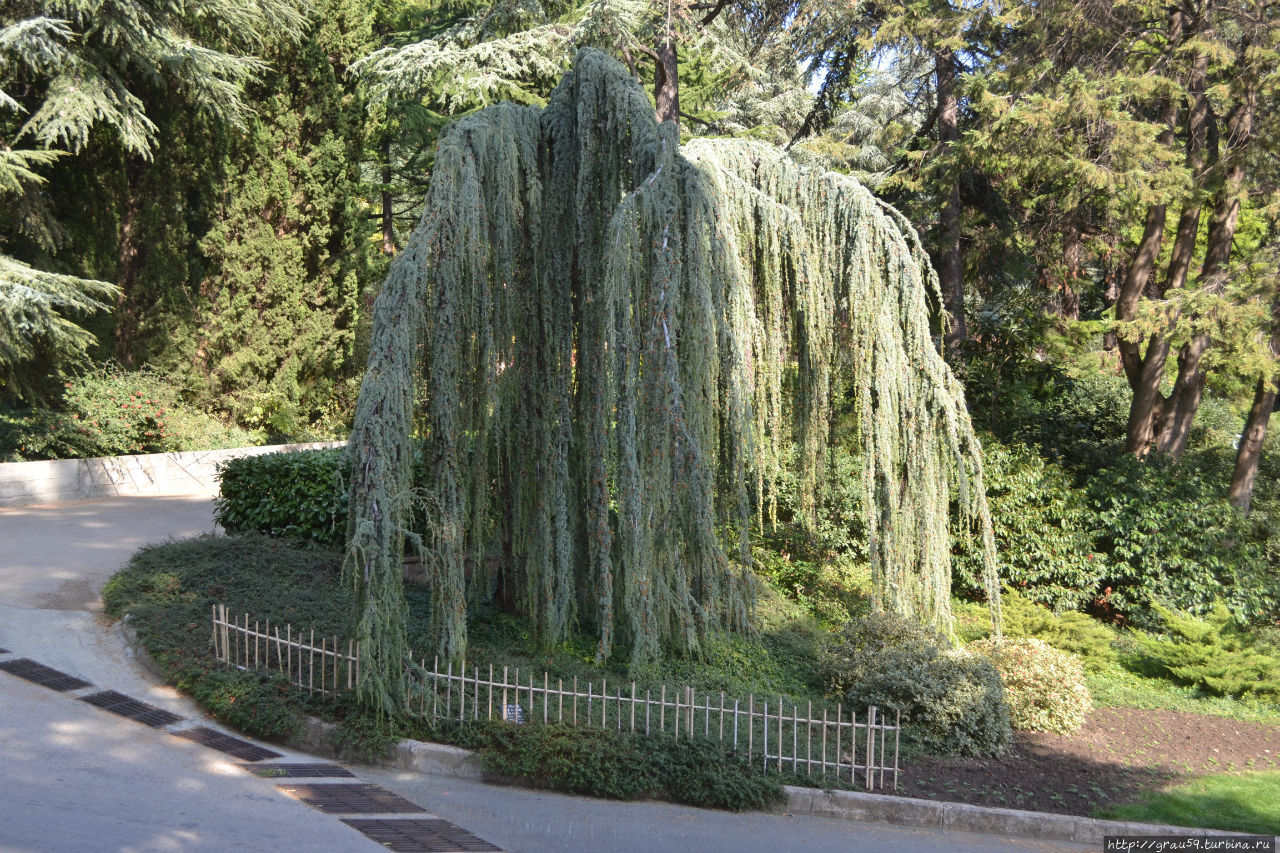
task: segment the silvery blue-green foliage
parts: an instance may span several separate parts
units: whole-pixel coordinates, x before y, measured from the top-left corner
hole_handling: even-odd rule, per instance
[[[374,52],[352,67],[354,72],[370,80],[370,92],[375,100],[408,98],[414,100],[428,94],[434,105],[446,112],[457,112],[505,100],[527,103],[541,103],[538,90],[544,90],[564,72],[571,49],[572,24],[560,17],[554,3],[544,5],[534,2],[499,2],[477,16],[465,18],[436,37],[403,46],[388,46]]]
[[[385,650],[383,683],[395,679],[400,538],[409,527],[411,391],[420,381],[427,452],[423,557],[434,564],[434,622],[440,655],[463,659],[467,594],[485,599],[498,579],[482,568],[492,555],[521,586],[519,600],[544,648],[559,643],[574,619],[598,627],[600,658],[627,647],[635,669],[668,649],[695,653],[716,629],[746,629],[753,597],[747,529],[771,516],[784,460],[795,458],[802,515],[812,519],[827,449],[833,385],[850,389],[863,465],[860,488],[880,606],[950,629],[949,498],[954,493],[994,564],[979,452],[958,385],[933,345],[927,304],[934,279],[910,225],[850,178],[803,167],[775,148],[729,140],[696,140],[678,149],[674,124],[658,125],[646,96],[622,66],[597,51],[583,50],[545,108],[501,104],[463,119],[442,138],[421,224],[408,251],[395,264],[375,310],[373,352],[352,435],[351,573],[364,602],[361,635]],[[988,569],[994,619],[998,619],[998,589]]]

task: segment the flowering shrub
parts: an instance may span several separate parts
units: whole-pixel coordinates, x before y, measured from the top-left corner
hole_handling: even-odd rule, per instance
[[[242,446],[259,443],[256,437],[240,429],[230,428],[182,401],[178,387],[171,380],[148,370],[126,371],[116,366],[102,366],[66,382],[58,409],[33,412],[26,424],[17,427],[12,449],[4,448],[13,460],[99,457],[196,449]]]
[[[64,431],[76,431],[86,456],[106,456],[119,454],[156,452],[169,449],[170,435],[166,416],[174,402],[172,393],[163,381],[147,373],[124,374],[103,371],[89,374],[68,383],[64,399],[68,411],[67,418],[75,423],[64,425]]]
[[[1078,731],[1083,725],[1087,713],[1092,707],[1091,695],[1085,684],[1082,665],[1076,656],[1058,650],[1037,638],[1007,638],[1000,642],[990,639],[979,640],[967,646],[971,651],[988,659],[998,671],[1003,682],[1013,728],[1017,730],[1050,732],[1064,734]]]

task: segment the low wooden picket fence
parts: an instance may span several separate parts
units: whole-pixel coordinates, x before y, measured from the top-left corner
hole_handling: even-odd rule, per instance
[[[836,779],[872,790],[898,786],[899,721],[896,712],[891,722],[872,705],[862,717],[840,705],[815,712],[811,701],[803,708],[780,697],[729,698],[724,694],[698,694],[692,687],[638,691],[635,682],[617,684],[556,680],[514,670],[447,665],[410,658],[410,707],[427,718],[460,720],[503,719],[516,723],[551,723],[712,740],[759,763],[763,769]],[[310,691],[327,693],[355,688],[360,662],[358,644],[321,637],[317,646],[314,631],[297,632],[291,627],[251,621],[247,615],[232,619],[223,605],[213,606],[213,642],[218,660],[245,669],[271,669],[285,674],[293,684]]]

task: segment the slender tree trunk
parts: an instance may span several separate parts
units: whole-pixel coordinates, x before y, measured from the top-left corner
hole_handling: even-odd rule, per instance
[[[1226,153],[1232,159],[1225,171],[1209,225],[1205,257],[1199,279],[1201,285],[1215,292],[1222,292],[1238,220],[1246,176],[1242,154],[1252,138],[1254,117],[1256,113],[1256,92],[1247,85],[1227,120],[1227,136],[1232,149]],[[1171,415],[1158,439],[1158,450],[1178,459],[1185,450],[1193,421],[1203,396],[1206,374],[1201,366],[1203,357],[1211,342],[1208,332],[1200,332],[1184,345],[1179,355],[1179,372],[1171,398]]]
[[[125,181],[125,197],[123,201],[119,229],[120,246],[118,256],[119,265],[117,283],[120,289],[115,316],[114,345],[115,356],[121,365],[127,368],[133,367],[135,362],[135,349],[138,331],[138,307],[135,300],[135,283],[143,262],[143,247],[137,236],[138,222],[142,209],[140,190],[143,163],[135,156],[126,156],[124,161]]]
[[[1165,401],[1159,389],[1170,349],[1168,335],[1156,333],[1150,336],[1145,357],[1142,362],[1141,371],[1131,404],[1126,437],[1126,452],[1142,455],[1151,446],[1166,412]]]
[[[391,139],[389,135],[381,142],[380,151],[383,162],[381,178],[382,187],[381,196],[381,219],[382,251],[384,255],[394,256],[397,251],[395,236],[393,209],[394,198],[391,188],[393,174],[390,160],[391,154]]]
[[[961,203],[958,174],[949,177],[945,200],[939,215],[938,274],[946,310],[950,318],[950,326],[946,340],[951,344],[967,340],[964,305],[963,267],[961,245]],[[937,90],[937,120],[940,142],[944,151],[959,140],[959,111],[956,90],[956,68],[953,54],[949,51],[935,54],[935,70]]]
[[[1082,223],[1083,211],[1078,207],[1068,218],[1063,230],[1063,259],[1065,268],[1064,275],[1059,287],[1059,314],[1064,318],[1078,321],[1080,301],[1077,285],[1080,275],[1084,246]]]
[[[1228,497],[1231,503],[1247,514],[1250,510],[1252,495],[1258,471],[1262,448],[1280,387],[1280,378],[1269,380],[1263,376],[1256,384],[1254,400],[1246,420],[1244,430],[1239,444]],[[1280,333],[1272,337],[1272,351],[1280,357]]]
[[[1166,219],[1166,205],[1158,204],[1149,207],[1146,216],[1143,235],[1134,258],[1119,289],[1115,306],[1115,314],[1117,321],[1125,322],[1134,320],[1136,308],[1151,278],[1161,248]],[[1121,338],[1118,342],[1122,364],[1131,387],[1136,393],[1142,375],[1143,361],[1140,343]]]
[[[678,56],[675,43],[669,32],[656,48],[655,101],[658,121],[671,121],[679,124]]]
[[[1136,315],[1136,308],[1152,281],[1156,262],[1161,251],[1167,216],[1167,205],[1162,203],[1149,206],[1146,213],[1143,233],[1134,257],[1116,294],[1115,317],[1118,322],[1132,321]],[[1143,357],[1140,342],[1121,338],[1117,341],[1124,371],[1132,390],[1138,391],[1143,373]],[[1163,108],[1163,127],[1158,139],[1161,146],[1171,149],[1176,141],[1175,128],[1179,113],[1177,99],[1169,98]],[[1171,50],[1181,42],[1183,35],[1183,12],[1174,8],[1169,17],[1169,45]],[[1134,412],[1131,406],[1131,421]]]
[[[1126,359],[1126,371],[1134,391],[1127,428],[1126,452],[1142,455],[1159,442],[1174,409],[1159,391],[1170,349],[1169,337],[1177,318],[1170,316],[1166,329],[1150,335],[1140,370],[1134,370],[1132,349]],[[1193,198],[1184,203],[1177,226],[1169,264],[1163,279],[1158,280],[1148,275],[1143,283],[1142,293],[1152,299],[1162,299],[1170,290],[1185,287],[1191,261],[1194,255],[1201,211],[1201,204]],[[1193,104],[1188,114],[1187,163],[1192,175],[1199,175],[1204,169],[1208,131],[1209,107],[1206,91],[1207,58],[1202,53],[1194,58],[1189,86]],[[1171,105],[1163,137],[1172,142],[1172,129],[1176,116],[1176,105]],[[1126,288],[1121,297],[1132,300],[1131,310],[1136,307],[1139,294]],[[1144,245],[1153,223],[1149,212],[1148,233],[1144,235]],[[1159,242],[1154,242],[1154,248],[1158,254]],[[1180,25],[1171,25],[1171,29],[1180,30]],[[1163,215],[1158,225],[1163,229]],[[1154,263],[1155,255],[1150,255],[1150,262]],[[1123,319],[1133,319],[1131,314]]]
[[[1160,425],[1156,445],[1158,451],[1175,459],[1180,458],[1185,449],[1191,426],[1203,396],[1206,373],[1199,367],[1210,342],[1209,335],[1201,333],[1196,335],[1180,349],[1178,360],[1178,375],[1172,392],[1166,404],[1167,416]]]

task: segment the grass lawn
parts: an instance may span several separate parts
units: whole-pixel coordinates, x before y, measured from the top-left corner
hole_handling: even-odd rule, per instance
[[[1147,793],[1138,802],[1098,811],[1099,817],[1270,835],[1280,834],[1280,772],[1225,774],[1208,776],[1158,792]]]

